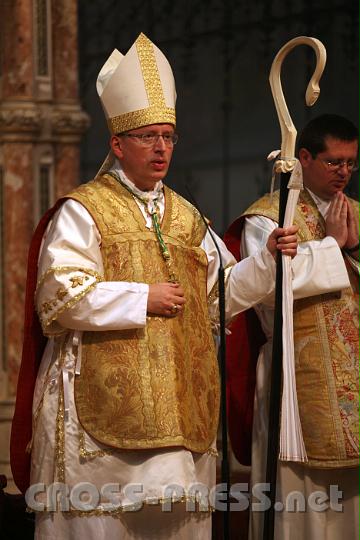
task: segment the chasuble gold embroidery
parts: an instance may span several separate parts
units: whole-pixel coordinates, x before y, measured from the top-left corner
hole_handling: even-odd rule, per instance
[[[207,308],[207,256],[200,246],[206,231],[197,210],[170,189],[165,187],[165,211],[161,227],[162,236],[168,247],[180,282],[185,291],[186,305],[182,314],[174,318],[148,316],[146,328],[116,331],[85,332],[83,336],[81,374],[75,378],[75,401],[80,422],[88,433],[100,442],[119,449],[139,449],[182,446],[196,452],[206,452],[215,438],[218,424],[219,394],[218,368]],[[105,281],[139,282],[151,284],[169,280],[155,232],[146,228],[144,218],[132,195],[109,174],[75,189],[69,196],[82,204],[92,216],[100,232]]]

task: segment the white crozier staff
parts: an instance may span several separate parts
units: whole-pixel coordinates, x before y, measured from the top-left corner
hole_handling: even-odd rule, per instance
[[[276,280],[273,346],[268,443],[266,481],[270,483],[270,496],[271,506],[265,515],[264,528],[264,539],[273,538],[274,530],[274,508],[276,489],[277,460],[307,462],[307,457],[300,422],[296,389],[293,332],[293,302],[291,257],[278,253]],[[269,79],[280,125],[282,138],[281,149],[274,165],[274,173],[281,173],[279,209],[279,227],[288,227],[292,225],[299,194],[303,186],[301,165],[295,157],[296,130],[287,107],[282,88],[280,75],[283,62],[288,53],[298,45],[308,45],[313,48],[316,54],[316,68],[307,87],[305,99],[308,106],[312,106],[316,101],[320,93],[319,82],[326,64],[326,51],[324,45],[317,39],[305,36],[299,36],[286,43],[277,54],[271,67]],[[280,410],[281,400],[281,425],[279,438]]]

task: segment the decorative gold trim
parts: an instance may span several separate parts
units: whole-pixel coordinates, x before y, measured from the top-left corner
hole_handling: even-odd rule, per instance
[[[81,276],[75,276],[69,279],[70,282],[72,283],[71,288],[75,288],[79,286],[83,286],[84,282],[85,279],[85,281],[89,280],[89,277],[80,275]],[[57,293],[58,294],[59,290]]]
[[[165,106],[156,106],[129,112],[108,119],[108,127],[112,134],[117,134],[144,126],[160,123],[165,123],[172,124],[175,128],[176,120],[175,109],[169,108]]]
[[[347,459],[346,461],[342,460],[323,460],[311,459],[306,463],[302,464],[307,468],[312,469],[324,469],[328,470],[341,468],[342,469],[346,469],[360,466],[359,465],[359,459],[360,458],[356,457],[352,459]]]
[[[64,341],[61,351],[60,362],[60,373],[58,389],[59,394],[58,397],[58,408],[56,420],[55,445],[54,463],[55,469],[54,473],[56,476],[56,480],[65,484],[65,438],[64,419],[65,421],[64,405],[63,384],[61,374],[61,367],[63,366],[65,358],[65,347],[66,341]]]
[[[43,330],[44,334],[48,336],[53,335],[61,335],[61,332],[50,333],[46,331],[47,327],[66,309],[70,308],[74,305],[94,288],[97,284],[105,279],[95,270],[70,266],[65,266],[63,267],[52,267],[42,274],[42,275],[38,282],[35,294],[35,297],[40,287],[48,276],[57,272],[81,272],[86,275],[74,276],[68,280],[73,283],[70,288],[75,288],[78,286],[82,286],[83,282],[89,280],[89,275],[95,278],[95,282],[92,283],[77,295],[73,296],[56,310],[50,317],[46,317],[47,314],[55,309],[68,293],[65,288],[61,287],[56,291],[56,298],[45,301],[42,305],[40,310],[38,310],[38,314]]]
[[[97,285],[98,281],[96,281],[91,284],[85,289],[73,297],[56,311],[52,316],[45,320],[40,311],[38,314],[42,327],[44,334],[49,335],[46,333],[46,329],[64,310],[73,306],[87,294]],[[58,334],[57,333],[54,335],[61,335],[60,333]]]
[[[144,506],[156,506],[168,504],[181,504],[192,503],[196,504],[194,512],[200,513],[203,515],[209,515],[215,512],[215,508],[209,504],[203,510],[201,507],[201,502],[195,496],[181,496],[183,497],[173,498],[169,497],[163,498],[146,499],[132,505],[123,505],[119,504],[119,506],[113,510],[104,510],[99,504],[99,507],[93,510],[83,511],[72,508],[65,512],[67,515],[79,517],[106,516],[111,516],[115,518],[122,516],[125,513],[136,511],[142,511],[139,507],[140,502]],[[45,510],[44,512],[36,511],[29,507],[26,508],[26,513],[41,514],[48,511]]]
[[[151,42],[144,34],[141,34],[136,41],[136,47],[146,91],[150,107],[161,108],[161,109],[165,107],[165,100],[157,64],[155,56],[153,44]]]
[[[80,457],[86,459],[90,459],[98,457],[104,457],[107,455],[111,455],[114,453],[114,449],[89,451],[86,449],[85,442],[85,435],[83,430],[82,430],[79,425],[79,453]]]
[[[68,271],[81,272],[90,275],[96,278],[100,281],[104,281],[104,277],[102,276],[96,271],[92,269],[75,266],[58,266],[54,267],[49,267],[41,276],[38,281],[35,293],[35,297],[39,288],[48,276],[48,275],[53,274],[59,272],[70,272]]]
[[[64,297],[68,294],[66,290],[67,289],[59,288],[56,293],[56,297],[61,301],[63,301]]]

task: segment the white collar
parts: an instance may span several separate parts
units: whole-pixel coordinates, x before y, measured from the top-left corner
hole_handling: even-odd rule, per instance
[[[111,168],[109,172],[113,172],[120,178],[122,183],[126,185],[131,192],[142,200],[149,202],[153,202],[158,200],[163,197],[163,183],[161,180],[156,183],[153,190],[149,191],[143,191],[136,187],[136,186],[126,175],[117,159],[116,158],[114,164]]]
[[[306,188],[308,192],[309,192],[315,203],[319,211],[325,219],[327,215],[331,202],[332,201],[323,199],[315,194],[308,188]]]

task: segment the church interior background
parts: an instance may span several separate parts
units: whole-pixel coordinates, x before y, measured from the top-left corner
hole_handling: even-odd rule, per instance
[[[340,113],[358,124],[358,4],[352,0],[264,0],[255,3],[244,0],[187,0],[176,2],[160,0],[105,0],[90,2],[83,0],[1,0],[0,5],[0,351],[0,473],[7,476],[9,490],[13,489],[9,460],[9,439],[21,354],[27,251],[32,233],[41,215],[58,198],[78,183],[92,179],[107,152],[109,135],[95,88],[96,77],[102,65],[115,47],[125,54],[140,32],[144,32],[164,52],[173,68],[177,86],[177,130],[180,136],[167,182],[173,188],[185,196],[187,185],[219,234],[254,200],[270,188],[271,167],[266,160],[267,153],[280,147],[280,132],[268,81],[271,62],[282,45],[297,35],[317,36],[326,46],[328,59],[320,85],[322,94],[312,110],[305,106],[304,93],[315,65],[314,53],[309,47],[300,47],[290,54],[283,67],[282,80],[290,113],[298,130],[312,117],[325,112]],[[350,188],[352,196],[358,197],[358,183],[354,178]]]

